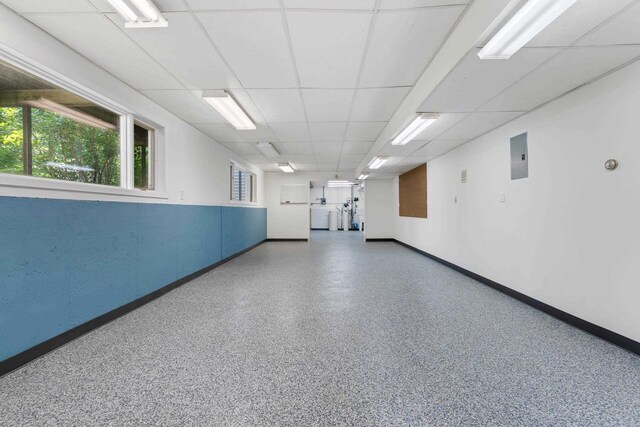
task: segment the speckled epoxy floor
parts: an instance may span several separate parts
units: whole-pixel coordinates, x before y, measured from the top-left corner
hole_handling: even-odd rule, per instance
[[[265,244],[149,304],[93,332],[0,379],[0,425],[142,425],[174,426],[194,425],[430,425],[575,426],[640,425],[640,358],[565,324],[394,243],[363,243],[358,232],[317,232],[311,243],[283,242]]]

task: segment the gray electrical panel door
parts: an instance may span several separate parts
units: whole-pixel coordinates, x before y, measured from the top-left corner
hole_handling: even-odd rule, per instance
[[[528,176],[528,160],[527,137],[527,132],[510,138],[511,162],[511,179],[515,180],[529,177]]]

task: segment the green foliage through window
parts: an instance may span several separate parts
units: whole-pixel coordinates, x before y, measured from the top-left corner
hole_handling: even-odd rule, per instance
[[[22,108],[6,107],[0,107],[0,173],[23,174],[23,112]]]
[[[24,174],[24,152],[29,143],[24,137],[23,120],[24,109],[31,108],[31,167],[33,176],[114,186],[120,185],[120,151],[119,132],[115,129],[105,129],[80,122],[56,113],[29,107],[1,107],[0,112],[0,173]]]

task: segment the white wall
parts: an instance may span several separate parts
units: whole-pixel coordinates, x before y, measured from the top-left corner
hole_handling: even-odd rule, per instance
[[[389,238],[393,238],[395,233],[394,214],[393,204],[394,196],[394,182],[391,180],[367,180],[365,184],[367,197],[365,204],[366,208],[365,231],[365,238],[370,239]]]
[[[591,85],[582,88],[449,153],[428,163],[428,189],[429,219],[399,218],[397,190],[394,195],[396,238],[400,240],[581,318],[636,340],[640,340],[640,227],[640,119],[640,63],[635,63]],[[510,181],[509,138],[524,132],[529,132],[529,179]],[[617,158],[621,165],[615,172],[605,171],[603,164],[609,158]],[[461,169],[468,169],[468,184],[460,183]],[[500,193],[505,193],[505,203],[500,203]]]
[[[258,206],[265,207],[264,180],[263,172],[155,103],[113,76],[95,65],[37,27],[19,16],[4,6],[0,4],[0,48],[12,50],[104,96],[130,110],[146,120],[164,127],[164,136],[159,149],[159,176],[165,187],[166,197],[152,199],[145,197],[100,194],[11,187],[4,185],[0,176],[0,195],[13,196],[100,200],[131,201],[162,203],[210,205],[229,205],[229,162],[233,159],[257,175],[258,179]]]

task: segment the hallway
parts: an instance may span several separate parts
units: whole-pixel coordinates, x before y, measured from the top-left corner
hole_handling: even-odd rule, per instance
[[[640,425],[640,358],[572,327],[394,243],[363,243],[359,232],[313,232],[311,242],[268,242],[154,301],[0,379],[0,425],[422,425]]]

